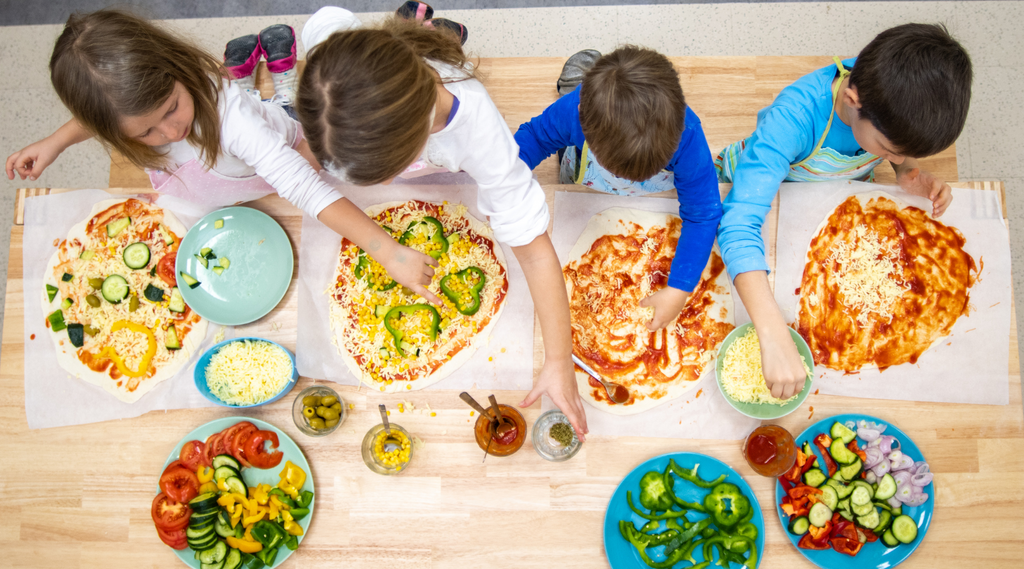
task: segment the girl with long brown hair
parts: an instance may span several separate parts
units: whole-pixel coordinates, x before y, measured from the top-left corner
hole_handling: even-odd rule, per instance
[[[153,24],[125,12],[104,10],[84,15],[71,15],[55,45],[50,64],[52,84],[74,117],[53,134],[9,156],[6,165],[7,176],[36,179],[67,147],[93,137],[137,166],[145,168],[156,191],[208,205],[225,206],[277,193],[372,254],[395,280],[431,300],[439,300],[427,290],[433,258],[399,244],[318,175],[319,167],[297,123],[279,106],[263,102],[246,93],[215,58]]]
[[[300,78],[296,110],[314,156],[333,174],[356,185],[368,186],[439,170],[469,173],[478,184],[478,210],[488,217],[496,239],[510,246],[524,271],[542,329],[546,358],[538,381],[521,405],[528,406],[545,392],[567,416],[581,439],[588,429],[574,374],[568,301],[559,261],[546,231],[549,218],[544,192],[519,154],[512,134],[482,84],[476,79],[456,33],[439,27],[430,29],[417,22],[392,17],[376,29],[364,29],[352,13],[337,7],[323,7],[306,22],[301,37],[308,51],[306,67]]]

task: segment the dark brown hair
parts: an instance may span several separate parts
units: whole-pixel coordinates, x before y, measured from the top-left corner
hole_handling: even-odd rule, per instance
[[[614,175],[634,181],[644,181],[664,169],[677,149],[685,123],[685,100],[677,72],[665,56],[653,50],[634,46],[624,46],[600,58],[584,78],[581,89],[579,111],[581,125],[589,147],[600,164]]]
[[[145,115],[162,105],[172,93],[176,82],[180,82],[194,99],[195,119],[187,141],[200,149],[207,165],[213,167],[220,152],[220,123],[217,105],[220,88],[219,77],[227,76],[225,70],[215,58],[158,27],[129,13],[113,10],[102,10],[84,15],[72,14],[56,42],[50,62],[51,80],[55,90],[75,118],[105,146],[118,152],[135,165],[152,169],[165,166],[165,158],[154,149],[126,135],[122,130],[120,117]]]
[[[296,111],[311,149],[318,160],[330,169],[343,171],[347,180],[358,185],[371,185],[385,181],[399,174],[417,158],[427,141],[430,129],[429,118],[436,102],[438,78],[425,59],[447,64],[464,72],[463,79],[472,77],[473,73],[456,35],[448,30],[426,28],[417,23],[391,17],[377,29],[361,29],[337,32],[309,51],[299,85]]]
[[[971,97],[972,65],[966,50],[952,37],[943,25],[915,24],[911,23],[891,28],[879,34],[861,51],[850,74],[850,86],[856,88],[861,104],[860,115],[868,120],[895,146],[894,150],[905,156],[922,157],[933,155],[952,145],[962,132],[968,112]]]

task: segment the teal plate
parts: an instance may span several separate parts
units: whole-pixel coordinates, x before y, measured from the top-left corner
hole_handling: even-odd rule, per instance
[[[307,534],[314,512],[316,497],[312,475],[308,462],[300,449],[289,436],[269,423],[249,417],[238,416],[218,419],[205,424],[197,428],[184,437],[174,448],[165,462],[164,468],[179,457],[180,452],[185,443],[194,440],[205,441],[209,436],[222,431],[228,427],[243,421],[248,421],[260,429],[277,433],[280,445],[278,449],[284,454],[279,466],[269,469],[243,468],[242,477],[246,485],[251,487],[261,483],[275,487],[280,480],[279,474],[286,461],[290,461],[306,472],[306,481],[300,491],[307,490],[314,493],[314,498],[309,507],[310,513],[297,523],[303,528],[303,536],[297,536],[300,544]],[[185,564],[195,569],[200,569],[200,562],[194,558],[195,552],[189,548],[182,550],[172,550]],[[271,569],[281,565],[293,552],[286,547],[281,546]]]
[[[799,352],[804,358],[811,372],[796,399],[784,405],[748,403],[738,401],[729,396],[722,385],[722,369],[726,352],[733,342],[745,334],[754,324],[748,323],[734,329],[724,340],[719,351],[716,366],[716,379],[719,389],[723,396],[732,407],[744,415],[755,419],[770,420],[781,418],[795,411],[805,400],[811,389],[814,371],[814,360],[806,341],[794,330],[789,328],[790,334],[797,346]]]
[[[274,309],[286,293],[293,274],[294,257],[290,240],[279,224],[265,213],[246,207],[229,207],[208,214],[192,227],[181,242],[176,260],[177,285],[186,303],[201,316],[215,323],[226,325],[243,325],[259,319]],[[209,260],[209,269],[202,266],[196,256],[203,247],[209,247],[217,257],[230,259],[230,267],[217,276],[212,270],[217,264],[217,259]],[[202,283],[194,290],[184,283],[181,276],[182,270]],[[224,226],[220,229],[214,228],[215,222],[223,218]]]

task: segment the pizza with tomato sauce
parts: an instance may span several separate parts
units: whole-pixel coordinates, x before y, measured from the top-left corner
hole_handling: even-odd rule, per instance
[[[410,201],[381,204],[368,208],[366,213],[401,243],[431,256],[439,263],[428,289],[443,300],[443,306],[435,307],[393,280],[374,258],[347,239],[342,239],[335,279],[329,291],[329,315],[335,344],[352,373],[367,385],[385,392],[420,389],[440,381],[468,360],[481,340],[486,339],[503,309],[508,289],[507,267],[502,249],[493,239],[491,229],[469,214],[464,205]]]
[[[105,200],[95,205],[89,218],[71,228],[66,239],[59,242],[44,275],[44,289],[40,291],[46,325],[55,344],[57,359],[62,368],[80,379],[101,387],[122,401],[132,404],[162,381],[175,375],[188,361],[205,336],[207,322],[185,304],[177,287],[174,270],[175,256],[186,229],[170,212],[136,199]]]
[[[599,409],[615,414],[636,414],[681,397],[696,386],[699,379],[712,366],[723,339],[734,327],[733,304],[728,276],[717,250],[712,252],[700,280],[677,319],[663,330],[652,332],[646,329],[654,310],[638,305],[642,300],[666,286],[682,223],[676,215],[613,207],[592,217],[569,254],[570,261],[563,269],[569,299],[574,353],[607,380],[625,386],[630,393],[629,401],[621,404],[612,403],[601,385],[577,367],[576,374],[579,391],[584,399]]]
[[[795,327],[808,342],[816,364],[847,372],[876,367],[882,370],[894,365],[913,363],[936,342],[949,334],[958,318],[969,311],[969,292],[979,272],[974,260],[963,248],[966,240],[958,230],[933,219],[923,210],[903,204],[882,191],[853,195],[836,207],[820,226],[809,246],[800,288],[799,308]]]

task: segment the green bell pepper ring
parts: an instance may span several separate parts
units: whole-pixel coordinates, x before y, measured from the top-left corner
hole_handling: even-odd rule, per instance
[[[266,520],[261,520],[252,526],[250,531],[252,538],[264,546],[264,549],[272,549],[286,539],[287,535],[279,526]]]
[[[655,562],[646,553],[646,547],[653,547],[650,536],[637,531],[633,525],[627,521],[621,520],[619,524],[620,532],[626,540],[636,548],[642,560],[650,567],[654,569],[667,569],[676,564],[684,558],[688,552],[685,548],[680,548],[667,555],[665,561]],[[709,562],[705,562],[690,568],[693,569],[705,569],[709,564]]]
[[[750,511],[750,504],[749,500],[736,485],[729,483],[723,483],[714,487],[710,493],[706,495],[703,502],[705,507],[717,526],[722,529],[728,529],[738,524]]]
[[[681,468],[670,458],[669,469],[677,475],[685,480],[692,483],[700,488],[711,489],[725,481],[727,474],[723,474],[713,481],[707,481],[701,478],[697,474],[697,470],[699,465],[695,465],[692,469],[688,470]]]
[[[486,281],[486,277],[483,271],[477,267],[468,267],[464,270],[444,276],[440,282],[441,291],[454,303],[457,310],[464,315],[471,316],[475,314],[481,306],[480,297],[480,292]]]
[[[672,498],[669,494],[669,484],[665,479],[661,472],[655,471],[649,471],[641,479],[639,483],[640,491],[639,501],[642,506],[650,510],[669,510],[674,503]]]
[[[697,511],[702,513],[706,511],[702,505],[685,501],[676,496],[673,489],[674,481],[671,475],[671,465],[663,472],[664,483],[668,494],[672,501],[679,506],[685,509]]]
[[[744,536],[756,540],[759,533],[756,527],[751,523],[741,521],[734,533],[730,537]],[[749,547],[746,541],[738,539],[727,540],[725,545],[729,551],[736,553],[745,553]]]
[[[656,514],[648,514],[643,512],[633,504],[631,491],[627,491],[627,502],[632,511],[643,518],[649,520],[663,520],[673,518],[685,517],[686,511],[668,511],[664,514],[654,515]]]
[[[383,291],[389,290],[397,286],[397,282],[388,275],[381,265],[380,270],[382,275],[377,279],[382,282],[374,282],[374,272],[370,270],[373,264],[380,265],[361,249],[359,249],[356,266],[354,267],[353,272],[356,278],[366,281],[370,286],[372,290]]]
[[[419,221],[410,223],[407,229],[399,239],[400,244],[411,247],[427,254],[435,259],[439,259],[449,249],[449,243],[445,238],[442,224],[436,218],[428,216]],[[421,237],[423,242],[418,242]]]
[[[299,521],[309,514],[309,508],[292,508],[289,512],[295,522]]]
[[[758,558],[756,543],[753,539],[745,536],[732,536],[732,539],[742,540],[746,542],[750,550],[749,556],[744,560],[742,564],[749,568],[753,568],[757,566]],[[717,544],[717,545],[728,553],[728,549],[725,545],[726,541],[731,537],[719,535],[704,542],[703,547],[703,552],[705,560],[710,560],[712,556],[711,548]],[[723,557],[728,557],[720,554],[720,564]],[[725,566],[728,567],[727,560]]]
[[[303,508],[308,508],[312,502],[314,494],[310,491],[303,491],[300,495],[298,502],[299,506]]]
[[[419,320],[421,314],[425,314],[428,319],[426,329],[421,331],[427,335],[431,341],[436,340],[441,320],[439,313],[433,306],[425,304],[418,304],[394,307],[385,314],[384,321],[385,327],[392,335],[396,349],[403,356],[408,356],[407,349],[414,349],[415,345],[405,340],[408,333],[403,327],[403,321],[408,321],[414,319]]]

